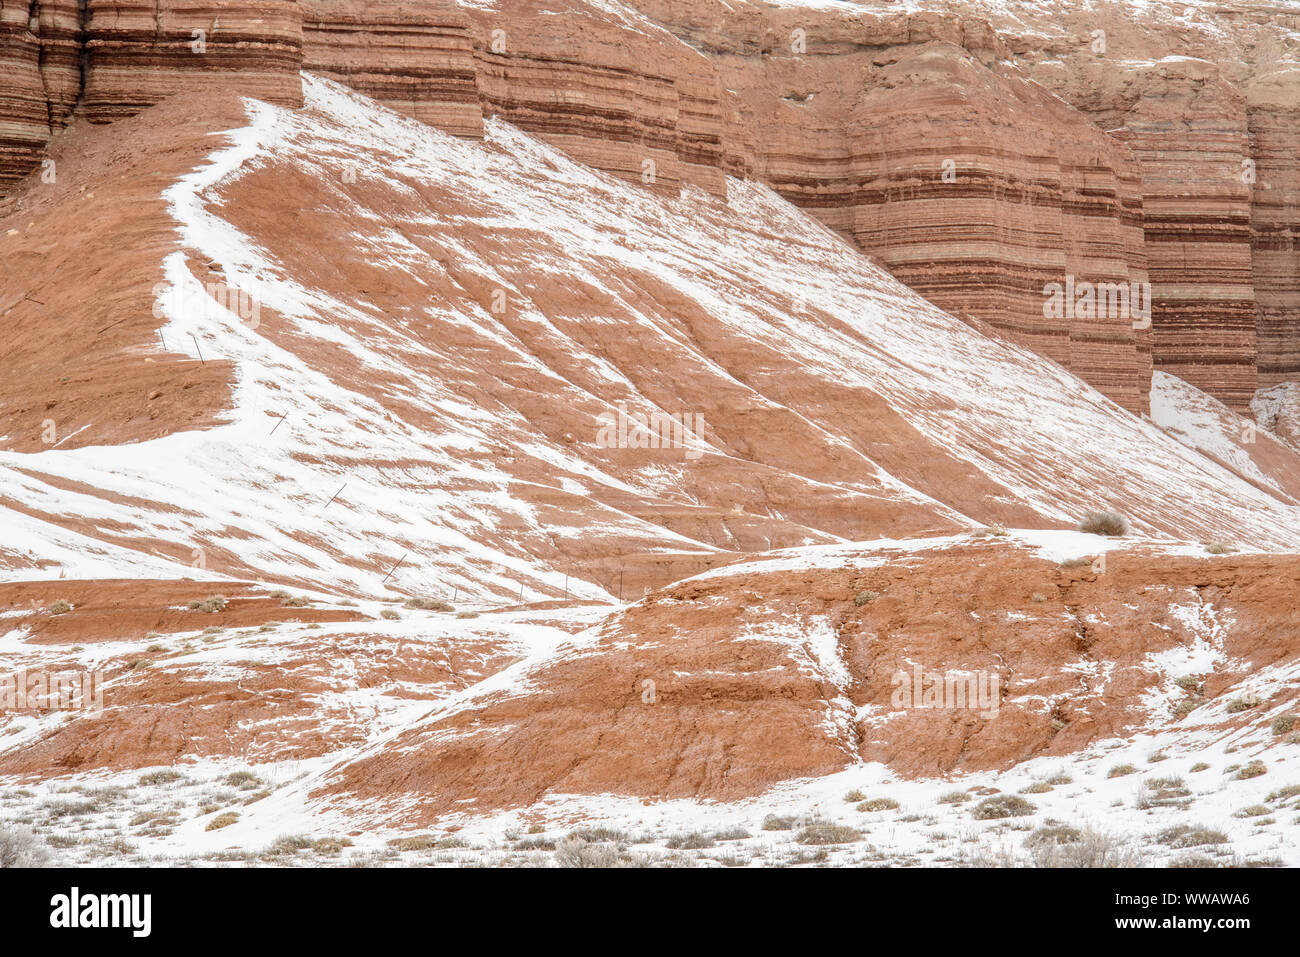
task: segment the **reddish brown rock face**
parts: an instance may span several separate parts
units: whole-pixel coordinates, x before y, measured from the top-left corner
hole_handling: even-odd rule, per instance
[[[344,3],[303,0],[303,69],[340,81],[396,110],[460,136],[482,136],[482,112],[479,101],[472,23],[452,0],[413,5],[401,3]]]
[[[459,135],[480,137],[484,116],[498,115],[601,170],[672,193],[686,182],[723,196],[725,174],[757,176],[880,259],[900,278],[944,309],[985,323],[1068,368],[1131,411],[1146,411],[1152,367],[1180,376],[1244,413],[1255,390],[1300,376],[1295,130],[1300,124],[1294,15],[1269,8],[1215,28],[1184,23],[1180,5],[1146,7],[1141,17],[1114,3],[1081,11],[1055,0],[1023,0],[1004,10],[962,0],[934,0],[926,11],[901,11],[888,4],[835,8],[640,0],[619,8],[570,3],[559,17],[541,0],[501,0],[493,5],[293,2],[289,0],[147,4],[56,0],[31,6],[8,1],[0,18],[0,65],[11,78],[0,98],[0,191],[40,163],[44,144],[77,107],[95,123],[128,115],[168,94],[211,82],[281,104],[300,102],[299,66],[341,80],[403,112]],[[1096,289],[1096,299],[1060,309],[1054,289]]]
[[[1059,564],[1014,545],[968,543],[919,551],[839,553],[820,559],[739,566],[673,585],[608,620],[503,687],[437,710],[385,747],[340,768],[321,796],[401,806],[392,823],[423,825],[452,810],[484,810],[535,803],[549,794],[606,794],[732,800],[755,795],[783,780],[828,774],[857,761],[881,762],[907,777],[1006,768],[1035,756],[1071,754],[1098,740],[1176,722],[1175,705],[1186,697],[1152,657],[1209,642],[1218,661],[1191,702],[1203,706],[1257,669],[1294,660],[1296,646],[1284,638],[1300,573],[1296,555],[1193,560],[1137,550],[1109,553],[1105,564]],[[933,702],[899,692],[916,672],[983,677],[979,690]]]

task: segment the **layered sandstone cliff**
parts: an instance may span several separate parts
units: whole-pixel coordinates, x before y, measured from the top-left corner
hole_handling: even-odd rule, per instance
[[[1100,3],[1081,10],[1063,0],[1021,0],[994,8],[971,0],[858,3],[829,7],[736,0],[639,0],[567,3],[561,13],[542,0],[359,2],[348,0],[173,0],[147,5],[115,0],[3,2],[0,6],[0,194],[42,161],[44,145],[76,109],[92,121],[108,121],[215,78],[226,88],[289,106],[300,101],[299,66],[340,80],[406,114],[462,136],[480,137],[485,117],[499,116],[598,169],[670,193],[686,182],[723,196],[726,175],[755,176],[868,251],[935,304],[996,329],[1067,367],[1130,410],[1146,411],[1152,366],[1186,379],[1244,414],[1256,390],[1300,377],[1300,140],[1300,16],[1282,7],[1244,2],[1226,6]]]

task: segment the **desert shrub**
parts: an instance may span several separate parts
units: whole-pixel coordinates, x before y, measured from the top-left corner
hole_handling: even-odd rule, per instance
[[[1205,549],[1207,553],[1215,555],[1227,554],[1237,552],[1236,548],[1225,543],[1216,542],[1205,543]]]
[[[418,597],[407,599],[403,606],[409,609],[426,610],[445,612],[451,612],[455,610],[451,604],[441,599],[429,599]]]
[[[1158,843],[1175,848],[1185,848],[1228,843],[1228,838],[1223,833],[1212,829],[1197,825],[1180,824],[1166,829],[1158,834],[1156,838]]]
[[[249,771],[237,771],[227,775],[224,781],[227,785],[238,788],[240,790],[252,790],[258,787],[262,784],[261,779],[255,774]]]
[[[862,836],[858,830],[849,826],[832,823],[816,823],[808,825],[798,832],[795,839],[798,843],[808,845],[829,845],[855,842],[861,840]]]
[[[859,789],[853,789],[846,793],[843,798],[845,802],[850,803],[860,802],[866,799],[866,795]]]
[[[1006,528],[1002,526],[991,526],[983,529],[981,533],[983,535],[991,537],[1005,537],[1009,534]]]
[[[55,601],[48,607],[47,612],[51,615],[60,615],[70,613],[73,606],[66,600],[60,599]]]
[[[1176,679],[1176,685],[1182,689],[1190,693],[1195,693],[1200,688],[1201,682],[1197,676],[1191,675],[1183,675]]]
[[[1045,825],[1034,830],[1024,842],[1027,849],[1049,844],[1057,844],[1074,843],[1080,841],[1084,833],[1077,828],[1058,823]]]
[[[1023,816],[1032,814],[1036,809],[1035,805],[1023,798],[1015,795],[997,795],[981,801],[972,811],[972,816],[979,820],[987,820],[1000,819],[1015,816]]]
[[[1275,717],[1271,724],[1271,730],[1274,735],[1282,735],[1291,732],[1297,720],[1296,716],[1287,714]]]
[[[239,814],[235,812],[226,812],[218,815],[209,822],[205,829],[207,831],[212,831],[221,829],[236,823],[239,819]]]
[[[61,799],[45,803],[42,808],[50,819],[55,820],[71,817],[82,817],[96,812],[104,808],[102,802],[95,800],[78,801]]]
[[[282,601],[282,605],[289,607],[303,607],[310,604],[310,599],[304,596],[287,597]]]
[[[1129,530],[1129,522],[1127,518],[1118,512],[1110,511],[1090,511],[1085,513],[1078,525],[1078,529],[1082,532],[1106,536],[1122,536],[1127,534]]]
[[[864,812],[874,812],[898,809],[899,803],[895,800],[888,797],[880,797],[863,801],[856,806],[856,810]]]
[[[1050,785],[1057,786],[1067,785],[1073,783],[1073,778],[1065,772],[1058,772],[1046,778],[1046,782]]]
[[[795,826],[797,822],[797,818],[790,816],[781,816],[773,814],[769,814],[764,819],[762,825],[763,830],[770,831],[777,831],[792,830]]]
[[[174,782],[180,780],[184,777],[181,773],[171,769],[164,769],[145,773],[139,780],[139,784],[143,786],[158,786]]]
[[[1256,707],[1261,703],[1259,698],[1254,695],[1244,695],[1230,701],[1226,706],[1227,713],[1232,714],[1239,713]]]
[[[728,841],[748,839],[751,835],[749,831],[742,827],[737,826],[724,829],[720,831],[716,832],[712,835],[715,841]]]
[[[1240,817],[1253,817],[1264,816],[1272,813],[1270,808],[1262,804],[1256,804],[1242,809],[1237,812],[1235,816]]]
[[[1042,868],[1127,868],[1137,865],[1136,855],[1124,849],[1121,842],[1104,833],[1091,829],[1080,832],[1076,829],[1063,826],[1050,835],[1044,835],[1036,842],[1030,843],[1039,831],[1034,832],[1026,843],[1035,866]]]
[[[607,868],[619,866],[622,862],[622,857],[615,846],[602,843],[591,843],[577,839],[570,838],[559,843],[556,848],[555,859],[558,866],[570,868]]]
[[[390,839],[388,845],[400,851],[414,851],[432,849],[437,847],[439,839],[434,835],[425,834],[407,837]]]
[[[539,834],[545,832],[545,826],[538,823],[534,823],[529,826],[527,830],[527,834]]]
[[[190,601],[188,605],[188,609],[206,613],[215,613],[223,610],[227,607],[228,601],[224,596],[218,595],[206,599]]]
[[[624,831],[601,826],[580,829],[570,832],[569,838],[584,841],[589,843],[612,842],[622,842],[628,840],[628,835]]]
[[[960,791],[952,791],[943,795],[938,798],[938,803],[945,804],[958,804],[971,800],[971,796],[968,792]]]
[[[1209,769],[1210,765],[1205,762],[1197,762],[1191,766],[1190,773],[1195,773]]]
[[[1300,795],[1300,784],[1287,785],[1280,789],[1269,794],[1266,801],[1284,800]]]
[[[1032,783],[1023,789],[1021,793],[1034,794],[1050,792],[1053,787],[1045,781],[1040,780]]]
[[[1168,755],[1162,750],[1158,750],[1147,756],[1148,763],[1158,763],[1168,759]]]
[[[664,843],[668,849],[679,850],[689,850],[709,848],[715,845],[714,838],[710,835],[696,832],[694,833],[672,836]]]
[[[1041,603],[1046,601],[1047,597],[1043,594],[1039,592],[1034,592],[1031,596],[1031,601],[1035,603]]]
[[[470,611],[460,611],[455,614],[458,619],[471,619],[476,618],[480,615],[478,612]]]
[[[1133,764],[1125,763],[1111,768],[1106,776],[1109,778],[1114,778],[1131,774],[1136,772],[1137,768]]]
[[[879,593],[871,590],[862,590],[855,596],[854,605],[860,607],[880,597]]]
[[[0,868],[32,868],[45,866],[50,861],[50,852],[30,828],[18,826],[12,828],[0,826]]]
[[[380,612],[381,617],[388,620],[396,620],[400,618],[399,613],[391,609],[382,609]]]
[[[1239,770],[1235,776],[1239,779],[1248,779],[1260,776],[1267,773],[1267,767],[1263,761],[1259,760],[1252,760]]]

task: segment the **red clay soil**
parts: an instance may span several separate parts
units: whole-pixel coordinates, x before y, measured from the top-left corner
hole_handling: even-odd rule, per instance
[[[209,637],[195,649],[178,648],[120,656],[104,664],[104,712],[76,715],[35,741],[0,755],[0,774],[39,778],[103,769],[116,771],[177,764],[193,758],[239,758],[248,763],[312,758],[364,742],[375,731],[375,694],[391,699],[431,699],[462,690],[517,660],[517,648],[500,636],[405,639],[379,634],[341,634],[326,632],[257,632]],[[74,666],[46,663],[51,672]],[[214,664],[201,660],[210,651],[218,657]],[[0,735],[9,717],[0,711]],[[361,692],[360,701],[348,700],[348,692]],[[429,627],[437,635],[436,618]]]
[[[1112,552],[1103,575],[1084,565],[1066,567],[1005,544],[985,543],[893,557],[888,564],[803,571],[737,570],[736,575],[678,583],[609,619],[596,640],[535,667],[514,691],[486,694],[466,708],[421,722],[377,752],[344,766],[320,795],[375,806],[394,799],[393,821],[420,826],[447,812],[527,805],[555,793],[731,800],[754,795],[783,780],[829,773],[858,760],[879,761],[908,777],[1004,768],[1037,755],[1067,755],[1094,741],[1177,720],[1172,713],[1148,714],[1141,695],[1171,679],[1142,664],[1146,654],[1191,643],[1192,635],[1169,606],[1213,607],[1233,619],[1222,651],[1241,668],[1204,675],[1197,705],[1222,693],[1241,677],[1297,656],[1294,597],[1300,587],[1300,555],[1202,559]],[[989,719],[972,710],[894,710],[892,674],[915,663],[930,671],[990,671],[1001,677],[1000,709]],[[837,688],[805,646],[765,635],[809,633],[830,628],[850,679]],[[866,589],[880,596],[859,606],[854,598]],[[654,683],[654,701],[645,700],[647,678]]]
[[[26,452],[138,441],[212,425],[229,402],[230,363],[218,360],[203,362],[168,352],[156,333],[163,321],[154,317],[154,285],[162,281],[162,259],[179,246],[179,237],[161,194],[178,178],[201,164],[224,140],[214,132],[244,126],[247,118],[237,95],[208,92],[175,96],[142,114],[105,127],[78,121],[52,138],[47,156],[54,161],[55,183],[46,183],[34,172],[0,218],[0,316],[5,330],[0,345],[0,448]],[[47,419],[53,421],[55,443],[44,442]]]
[[[159,635],[218,627],[226,628],[256,626],[271,621],[313,622],[361,620],[367,617],[349,608],[290,606],[254,584],[232,582],[130,580],[47,580],[0,584],[0,610],[28,609],[27,614],[6,619],[6,628],[29,628],[26,641],[35,644],[85,644],[101,641],[135,640],[153,633]],[[228,599],[224,608],[211,612],[188,608],[189,603],[218,596]],[[49,610],[58,600],[69,603],[73,610],[60,615]]]

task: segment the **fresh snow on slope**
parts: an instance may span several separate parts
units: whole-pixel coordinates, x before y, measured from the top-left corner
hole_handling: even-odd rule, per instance
[[[467,212],[348,210],[374,227],[354,240],[370,262],[414,275],[439,273],[430,252],[408,239],[403,223],[434,228],[466,273],[510,291],[524,322],[545,327],[608,391],[584,399],[606,411],[638,384],[538,309],[483,248],[457,240],[458,215],[472,215],[515,237],[533,281],[578,284],[617,299],[622,290],[607,280],[611,264],[661,284],[707,313],[730,337],[776,351],[795,365],[801,394],[855,390],[882,397],[913,429],[1051,522],[1071,525],[1084,508],[1131,502],[1138,531],[1152,535],[1183,522],[1252,546],[1282,548],[1300,545],[1298,512],[1117,407],[1075,377],[1029,352],[989,339],[924,302],[842,241],[759,183],[731,180],[727,205],[692,189],[670,198],[601,175],[504,123],[489,122],[484,143],[460,140],[393,113],[333,83],[305,75],[305,108],[297,112],[249,100],[250,124],[229,134],[229,144],[167,192],[183,246],[164,262],[170,282],[194,289],[196,263],[218,261],[228,281],[280,316],[302,340],[343,348],[377,377],[368,390],[319,366],[208,299],[180,312],[165,297],[167,347],[234,362],[234,406],[227,424],[126,446],[0,454],[0,478],[33,514],[72,515],[184,553],[211,541],[260,576],[364,594],[392,585],[439,594],[557,596],[565,576],[500,530],[508,526],[525,534],[622,535],[663,549],[707,553],[716,547],[608,505],[574,528],[555,528],[517,490],[520,478],[489,453],[498,442],[550,474],[549,485],[592,499],[598,491],[649,495],[685,472],[612,473],[589,455],[549,438],[520,412],[465,401],[439,375],[451,352],[429,352],[359,293],[346,301],[313,285],[222,218],[222,188],[273,160],[323,179],[351,161],[399,196],[415,181],[465,199]],[[26,552],[26,563],[3,570],[6,578],[103,575],[106,559],[68,545],[70,534],[26,518],[8,548]],[[863,490],[933,509],[963,525],[975,523],[885,470],[857,449],[851,424],[811,406],[794,410],[800,421],[856,457]],[[779,407],[753,380],[744,381],[664,314],[644,314],[637,339],[684,355],[705,377],[738,385],[762,409]],[[486,344],[519,345],[515,333],[484,308],[460,312],[428,306],[430,320]],[[556,391],[574,388],[541,357],[520,349],[516,360]],[[422,410],[419,425],[396,414],[376,389]],[[119,574],[162,574],[159,560],[122,561]],[[736,454],[707,434],[691,439],[717,461]],[[570,594],[608,599],[607,585],[572,581]],[[187,559],[172,574],[192,574]]]

